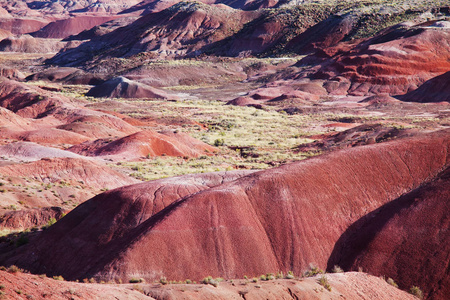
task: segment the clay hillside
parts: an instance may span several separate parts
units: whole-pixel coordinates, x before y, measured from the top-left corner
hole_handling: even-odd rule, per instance
[[[449,261],[450,141],[450,0],[281,1],[251,0],[233,1],[125,0],[0,0],[0,299],[386,299],[418,299],[447,300],[450,293]]]

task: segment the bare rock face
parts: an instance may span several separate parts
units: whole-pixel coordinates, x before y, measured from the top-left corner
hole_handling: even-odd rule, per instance
[[[273,169],[253,173],[233,181],[225,180],[223,175],[190,175],[212,188],[200,191],[198,187],[187,188],[184,177],[160,180],[104,193],[81,205],[31,243],[12,254],[5,253],[0,260],[4,264],[19,264],[34,272],[50,272],[74,279],[94,276],[106,280],[120,278],[124,280],[138,276],[150,281],[164,276],[178,280],[203,278],[207,274],[229,278],[239,278],[246,274],[252,276],[277,270],[301,272],[312,262],[324,268],[343,233],[358,220],[437,176],[449,163],[450,136],[448,131],[340,151]],[[161,196],[162,204],[154,199]],[[412,268],[409,272],[416,272],[417,268]],[[169,184],[175,180],[176,186]],[[48,246],[56,250],[48,251]],[[428,282],[431,287],[436,282]]]
[[[170,99],[174,100],[179,98],[178,97],[167,92],[150,86],[145,84],[139,83],[128,79],[124,77],[117,77],[104,82],[104,83],[94,87],[85,95],[90,96],[96,97],[119,98],[147,98],[166,99]]]
[[[328,265],[329,269],[336,264],[348,269],[355,269],[362,268],[374,274],[395,278],[400,288],[407,289],[413,286],[419,286],[427,299],[446,299],[450,293],[450,278],[448,273],[450,241],[448,233],[450,221],[450,167],[441,172],[434,180],[386,204],[355,222],[341,237],[336,245]]]

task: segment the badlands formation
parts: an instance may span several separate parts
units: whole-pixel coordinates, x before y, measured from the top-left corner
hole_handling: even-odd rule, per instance
[[[450,294],[449,258],[450,148],[450,2],[445,0],[347,1],[288,1],[62,0],[58,1],[0,0],[0,299],[414,299],[446,300]]]

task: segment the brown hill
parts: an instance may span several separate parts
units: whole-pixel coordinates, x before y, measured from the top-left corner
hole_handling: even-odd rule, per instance
[[[149,131],[142,131],[113,141],[107,140],[99,140],[92,142],[83,143],[69,148],[70,151],[80,154],[90,156],[98,156],[105,157],[116,160],[134,160],[147,157],[161,156],[162,155],[188,157],[197,157],[203,155],[210,155],[218,150],[217,148],[210,146],[183,133],[164,132],[160,133]]]
[[[337,76],[342,76],[351,80],[352,84],[347,93],[353,95],[362,95],[386,93],[391,94],[403,94],[418,87],[427,80],[450,70],[450,31],[445,27],[438,27],[443,21],[430,21],[430,22],[417,25],[400,24],[392,27],[372,38],[359,43],[349,51],[338,55],[320,65],[319,69],[313,74],[313,78],[332,79]]]
[[[450,71],[438,76],[433,78],[427,81],[417,89],[404,95],[397,97],[403,101],[419,102],[423,103],[434,102],[441,102],[443,101],[450,102]]]
[[[450,242],[448,237],[450,202],[450,168],[447,168],[432,181],[414,190],[368,214],[353,224],[342,236],[336,246],[328,264],[330,269],[335,263],[347,269],[356,269],[360,267],[378,275],[382,274],[394,278],[401,288],[408,289],[414,285],[420,287],[428,299],[446,299],[450,293],[450,277],[448,273]]]
[[[189,196],[179,188],[159,186],[159,190],[175,195],[172,199],[165,198],[163,207],[147,201],[159,195],[146,188],[144,194],[134,189],[145,185],[132,186],[103,194],[81,205],[31,243],[12,255],[5,253],[1,259],[4,264],[20,264],[34,272],[51,272],[69,278],[95,277],[105,279],[140,277],[150,281],[164,276],[178,280],[190,279],[198,280],[207,274],[229,278],[239,278],[245,274],[253,276],[277,270],[301,272],[312,262],[325,267],[336,243],[344,232],[357,220],[436,176],[449,162],[448,152],[450,137],[448,130],[436,133],[340,151],[256,173],[217,186]],[[183,185],[183,177],[172,179]]]
[[[175,95],[173,95],[168,92],[152,87],[148,85],[133,81],[128,79],[124,77],[116,77],[90,89],[86,96],[100,97],[115,98],[145,98],[168,99],[175,100],[180,99]]]

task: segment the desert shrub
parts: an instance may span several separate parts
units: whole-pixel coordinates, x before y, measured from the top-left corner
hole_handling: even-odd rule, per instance
[[[420,299],[423,299],[424,297],[423,293],[420,288],[416,286],[412,286],[409,291],[409,293],[415,296]]]
[[[294,279],[295,277],[292,271],[288,271],[287,275],[284,277],[287,279]]]
[[[219,146],[223,146],[225,143],[224,139],[216,139],[214,142],[214,146],[218,147]]]
[[[189,279],[186,279],[185,282],[185,284],[190,284],[193,282]]]
[[[311,264],[310,267],[310,269],[304,273],[304,277],[312,277],[318,274],[322,274],[325,272],[316,266]]]
[[[144,282],[144,279],[142,278],[132,278],[128,281],[131,283],[139,283]]]
[[[322,276],[316,281],[326,289],[329,291],[331,291],[331,286],[328,281],[327,277],[323,275],[324,276]]]
[[[258,282],[258,278],[254,277],[252,280],[252,282],[257,283]]]
[[[161,277],[159,281],[162,285],[165,285],[169,283],[166,278],[167,277]]]
[[[11,266],[6,270],[10,273],[15,273],[22,272],[23,270],[14,265]]]
[[[214,286],[214,287],[218,287],[219,283],[220,280],[221,282],[221,278],[213,279],[212,276],[207,276],[209,277],[205,277],[201,282],[201,283],[206,284],[210,284]]]
[[[53,276],[54,281],[55,280],[64,281],[64,278],[60,275],[58,276]]]
[[[342,268],[337,265],[335,265],[332,270],[333,273],[343,273],[344,271]]]
[[[397,288],[398,288],[398,286],[392,278],[388,278],[386,281],[387,283]]]

